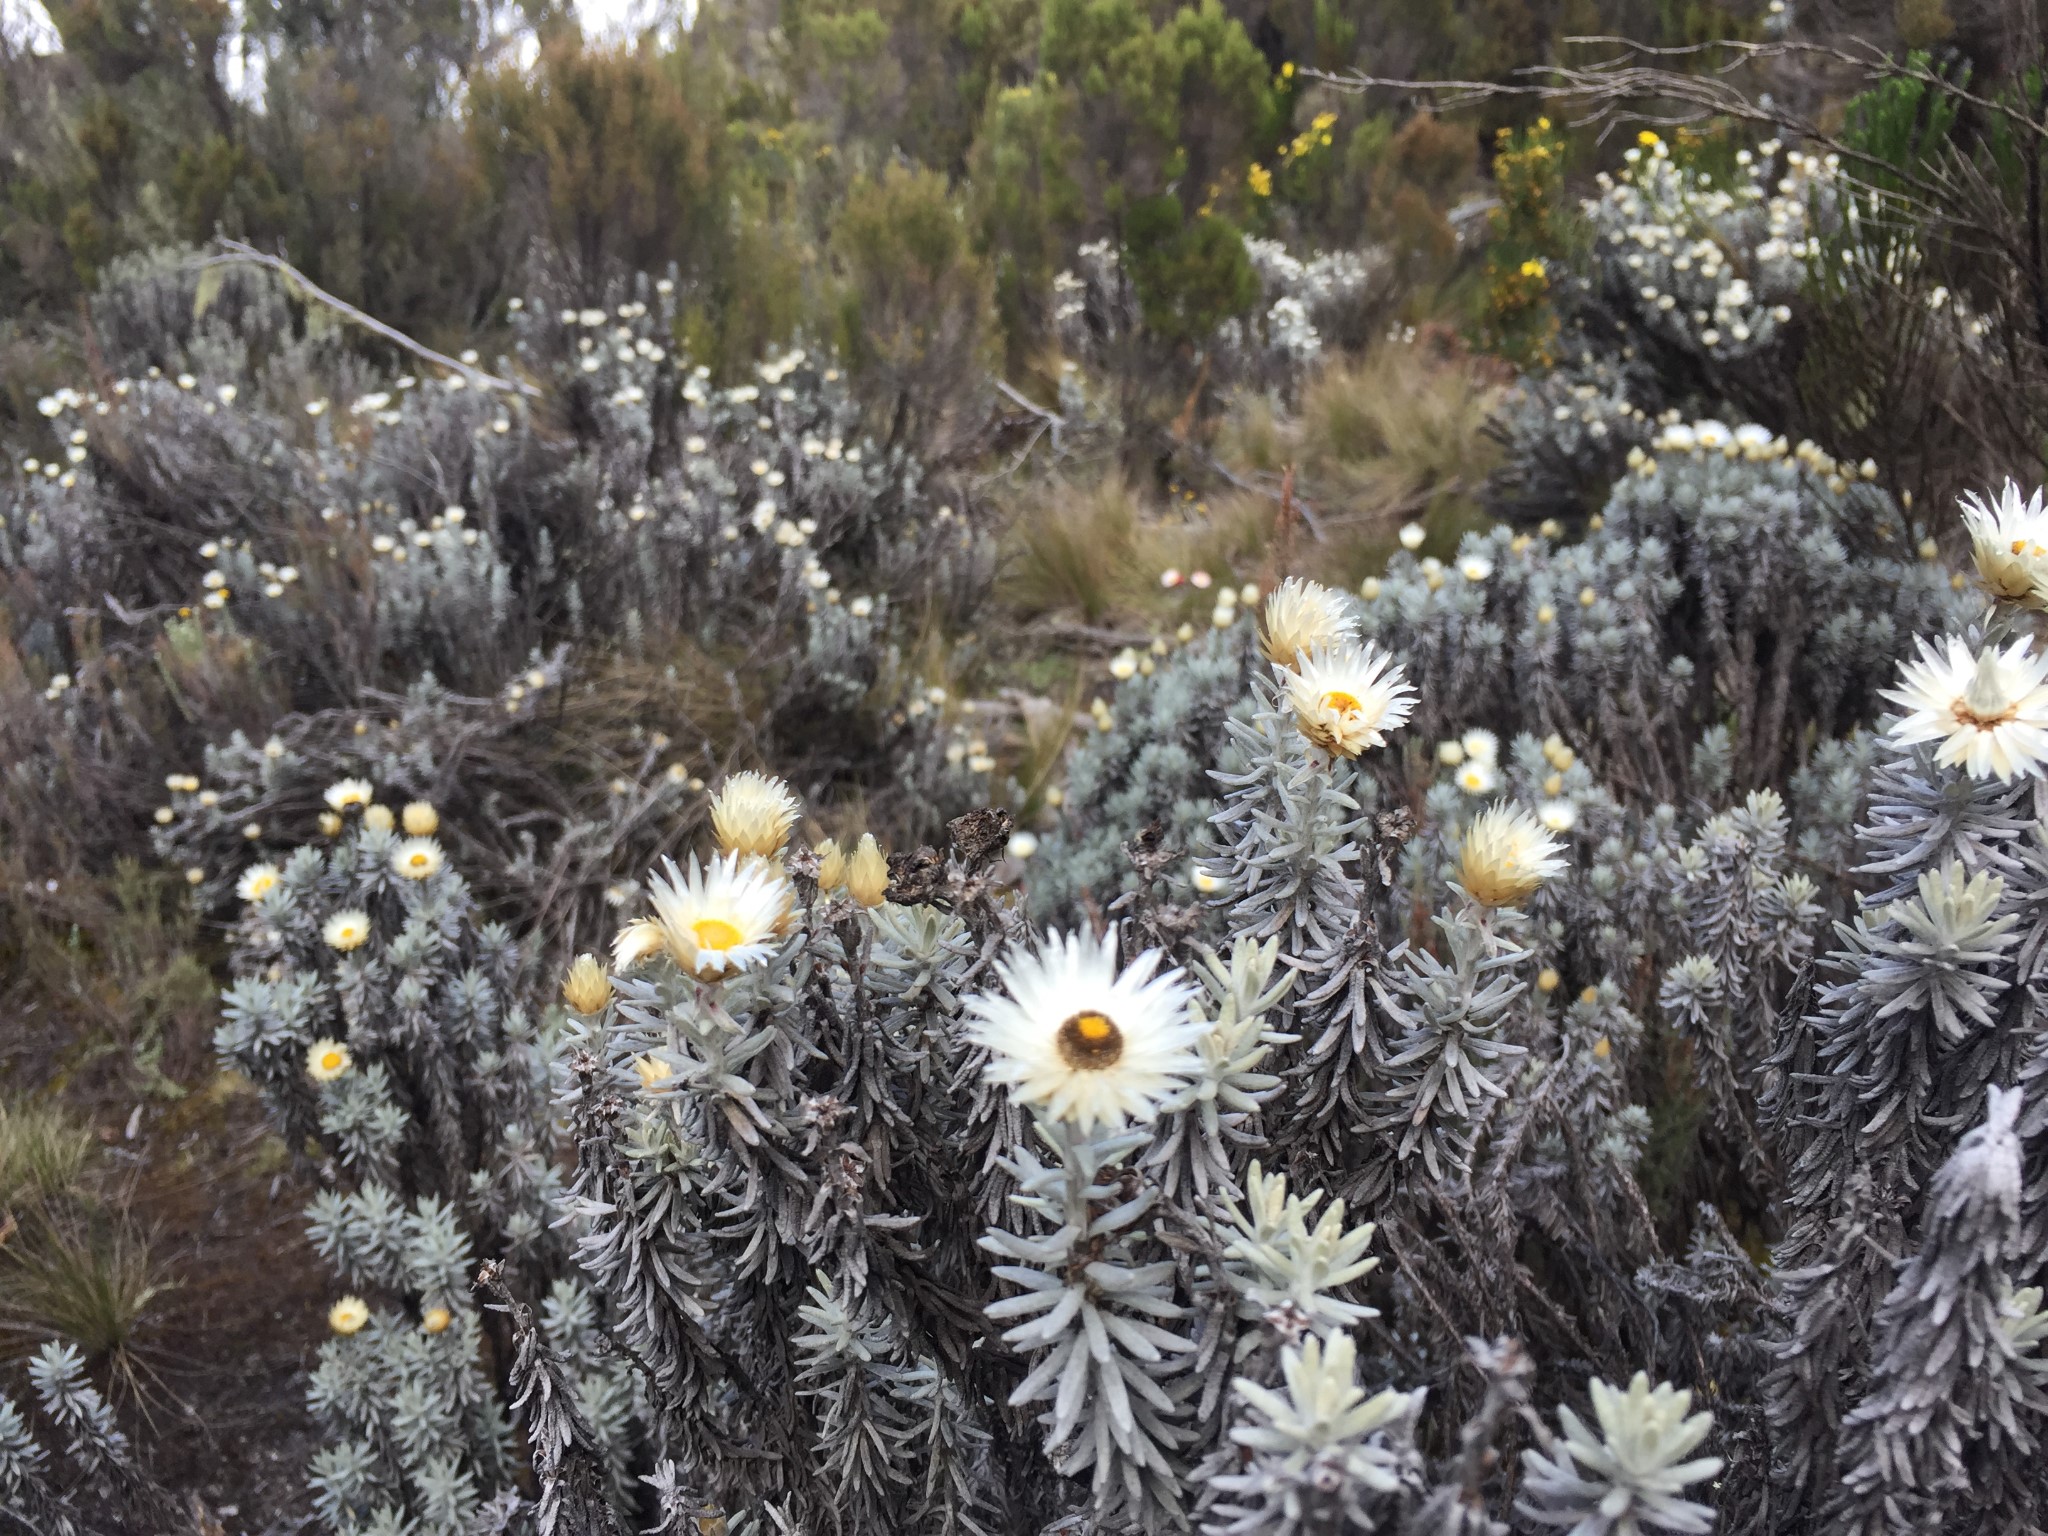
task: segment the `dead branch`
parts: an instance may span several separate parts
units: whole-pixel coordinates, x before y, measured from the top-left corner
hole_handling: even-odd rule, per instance
[[[222,252],[202,259],[197,265],[203,269],[231,265],[256,265],[278,273],[298,296],[323,305],[350,322],[432,364],[462,376],[470,386],[538,398],[542,391],[522,381],[502,378],[433,349],[323,289],[284,258],[264,252],[235,238],[218,237]]]

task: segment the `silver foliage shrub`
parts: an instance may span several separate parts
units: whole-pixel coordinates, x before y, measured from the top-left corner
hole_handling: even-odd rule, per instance
[[[675,293],[668,278],[620,280],[604,308],[560,309],[543,294],[511,302],[509,354],[440,369],[395,352],[377,366],[318,305],[300,309],[279,279],[172,251],[112,263],[94,303],[105,376],[41,398],[47,429],[0,481],[0,577],[27,662],[50,683],[9,724],[15,799],[50,809],[38,837],[106,845],[112,829],[69,829],[54,808],[70,797],[126,806],[169,767],[201,779],[159,836],[160,850],[219,882],[249,824],[299,837],[326,781],[373,769],[414,795],[495,797],[535,813],[501,836],[467,843],[471,877],[568,925],[598,925],[604,891],[674,847],[674,790],[715,775],[739,731],[811,786],[870,779],[906,825],[933,831],[968,802],[932,747],[944,718],[902,708],[927,686],[904,648],[931,614],[963,613],[987,586],[994,555],[977,505],[908,443],[869,441],[839,369],[798,347],[762,359],[749,381],[719,389],[673,347]],[[275,734],[292,749],[260,775],[235,740]],[[74,630],[65,611],[107,611],[111,629]]]
[[[2028,1532],[2041,1526],[2048,1232],[2048,1044],[2036,972],[2048,925],[2048,656],[2048,519],[2016,494],[1969,513],[1983,595],[1920,545],[1874,473],[1749,423],[1631,405],[1639,358],[1683,353],[1734,400],[1782,321],[1793,218],[1757,186],[1723,196],[1651,158],[1597,226],[1637,352],[1524,383],[1503,435],[1533,445],[1548,400],[1556,485],[1597,484],[1597,513],[1468,535],[1449,561],[1407,545],[1353,594],[1292,582],[1242,620],[1132,666],[1069,768],[1061,817],[1016,885],[1007,812],[962,807],[932,693],[898,648],[899,603],[956,601],[980,580],[981,538],[908,453],[856,442],[828,360],[790,351],[723,389],[665,353],[661,282],[635,284],[605,310],[522,309],[513,367],[549,381],[544,406],[366,377],[305,399],[315,364],[263,286],[232,279],[174,358],[134,350],[190,298],[174,269],[137,269],[105,301],[127,394],[56,401],[52,420],[152,421],[129,479],[101,487],[94,435],[16,487],[3,561],[19,583],[120,563],[133,485],[158,483],[217,522],[168,656],[205,661],[209,611],[313,680],[295,718],[213,735],[203,777],[172,765],[159,841],[236,920],[219,1041],[320,1185],[307,1222],[337,1294],[308,1394],[327,1439],[308,1469],[308,1507],[337,1536],[417,1532],[1393,1533]],[[805,741],[789,784],[632,731],[564,767],[521,767],[521,731],[565,714],[598,656],[715,676],[773,749]],[[0,1489],[55,1529],[90,1528],[76,1477],[122,1479],[130,1452],[71,1360],[45,1355],[34,1410],[0,1410]],[[794,835],[808,793],[878,763],[919,809],[928,845],[806,848]],[[1127,295],[1108,248],[1089,248],[1076,314],[1112,337]],[[115,719],[107,668],[44,695],[70,731]],[[264,494],[309,510],[303,556],[256,547],[250,508]],[[348,581],[362,624],[304,630],[295,587]],[[388,485],[342,424],[377,433],[432,497]],[[250,478],[198,497],[194,479],[229,450]],[[1762,264],[1746,279],[1702,231]],[[534,803],[541,831],[494,824]]]

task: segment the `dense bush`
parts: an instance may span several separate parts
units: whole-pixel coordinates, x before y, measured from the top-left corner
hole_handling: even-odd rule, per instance
[[[277,7],[247,24],[269,71],[262,110],[222,91],[212,11],[59,7],[69,53],[0,58],[54,104],[0,171],[21,422],[0,487],[0,839],[24,982],[117,1042],[118,1069],[169,1101],[164,1039],[218,958],[217,1059],[263,1109],[273,1198],[296,1186],[328,1326],[302,1382],[313,1434],[296,1518],[341,1536],[1204,1531],[1208,1536],[2036,1532],[2048,1407],[2048,1035],[2034,973],[2048,927],[2048,510],[2013,483],[1949,516],[1948,490],[2003,466],[2035,367],[2012,337],[2024,283],[1899,233],[1933,163],[2026,206],[2012,83],[1911,62],[1803,139],[1723,123],[1638,135],[1576,189],[1567,119],[1356,110],[1340,72],[1370,52],[1496,73],[1550,48],[1550,23],[1501,5],[1451,18],[1057,0],[1028,7],[786,6],[598,51],[544,16],[531,63],[495,62],[477,17]],[[162,1530],[181,1519],[120,1399],[118,1348],[43,1341],[0,1405],[0,1514],[32,1532]],[[0,1182],[0,1248],[84,1154],[53,1134],[50,1165]],[[1976,439],[1957,418],[1959,380],[2014,383]],[[1927,366],[1950,424],[1890,441]],[[311,244],[297,267],[224,239],[213,228]],[[103,1029],[107,990],[133,988],[133,1030]],[[204,126],[170,159],[164,126],[198,105]]]

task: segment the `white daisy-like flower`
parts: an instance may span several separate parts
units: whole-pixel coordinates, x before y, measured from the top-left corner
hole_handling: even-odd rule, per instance
[[[1753,423],[1739,426],[1734,431],[1734,443],[1746,459],[1759,460],[1771,457],[1776,439],[1768,428]]]
[[[1973,556],[1981,578],[1993,596],[2040,611],[2048,610],[2048,511],[2041,489],[2023,501],[2018,484],[2008,479],[1996,502],[1988,504],[1974,493],[1961,499],[1960,504],[1971,539]]]
[[[713,829],[720,851],[770,858],[781,852],[801,811],[800,803],[783,780],[759,772],[745,771],[729,776],[712,803]]]
[[[1459,881],[1474,899],[1493,907],[1512,906],[1531,895],[1545,881],[1566,869],[1563,848],[1525,808],[1501,801],[1475,817],[1461,839],[1459,854]]]
[[[445,854],[436,840],[430,837],[420,836],[406,839],[393,850],[390,862],[394,871],[405,878],[413,880],[424,880],[439,872],[445,864]]]
[[[1469,757],[1455,776],[1455,782],[1465,794],[1476,797],[1490,793],[1498,785],[1498,775],[1495,766],[1490,761]]]
[[[1700,449],[1710,452],[1721,452],[1730,446],[1734,440],[1729,428],[1717,420],[1707,419],[1694,424],[1695,442]]]
[[[1950,636],[1938,648],[1919,637],[1920,659],[1903,663],[1900,686],[1883,694],[1906,712],[1889,733],[1900,744],[1940,741],[1936,761],[1945,766],[1962,765],[1973,779],[1995,776],[2008,782],[2021,775],[2040,776],[2048,762],[2048,656],[2031,655],[2029,639],[2022,637],[2002,651],[1993,646],[1974,656],[1961,639]]]
[[[1466,581],[1480,584],[1490,577],[1494,569],[1493,562],[1482,556],[1467,556],[1459,561],[1458,570]]]
[[[346,778],[331,785],[325,792],[324,799],[332,811],[339,812],[362,808],[371,803],[374,795],[373,786],[366,780],[358,778]]]
[[[267,862],[254,865],[244,872],[237,882],[237,895],[246,902],[256,902],[276,887],[280,878],[280,872],[276,866]]]
[[[344,1297],[331,1308],[327,1318],[334,1333],[346,1336],[359,1332],[370,1321],[370,1312],[366,1303],[358,1297],[352,1295]]]
[[[622,969],[656,952],[666,953],[679,968],[701,980],[714,980],[759,964],[771,956],[794,897],[790,885],[776,868],[730,852],[703,867],[693,856],[687,878],[670,859],[663,860],[664,872],[650,875],[648,896],[655,915],[627,926],[615,942],[615,961]]]
[[[1159,973],[1160,953],[1149,950],[1119,974],[1116,965],[1117,936],[1113,929],[1099,939],[1051,932],[1036,952],[998,963],[1008,996],[986,992],[967,1000],[968,1034],[974,1042],[990,1050],[987,1078],[1010,1088],[1016,1099],[1086,1133],[1153,1119],[1164,1101],[1202,1068],[1198,1045],[1211,1027],[1192,1012],[1194,988],[1176,967]]]
[[[314,1081],[323,1083],[333,1081],[349,1073],[353,1066],[352,1056],[345,1045],[330,1038],[323,1038],[313,1043],[308,1049],[306,1060],[306,1072]]]
[[[372,929],[368,914],[359,909],[348,909],[336,913],[328,919],[323,928],[323,938],[330,947],[339,952],[348,952],[359,948],[367,942]]]
[[[1296,668],[1279,672],[1302,733],[1315,745],[1340,756],[1353,757],[1385,742],[1387,734],[1405,724],[1414,706],[1415,690],[1406,680],[1404,668],[1373,646],[1344,645],[1334,650],[1319,647],[1297,658]]]
[[[1576,804],[1569,799],[1557,798],[1544,801],[1537,809],[1537,816],[1545,828],[1553,832],[1562,834],[1571,831],[1576,824],[1578,813]]]
[[[1499,743],[1496,734],[1482,728],[1472,728],[1461,734],[1460,743],[1465,757],[1495,765],[1498,761]]]
[[[1292,666],[1300,655],[1320,648],[1331,649],[1356,640],[1357,623],[1345,599],[1332,589],[1298,578],[1288,578],[1265,601],[1260,644],[1267,659],[1277,665]]]

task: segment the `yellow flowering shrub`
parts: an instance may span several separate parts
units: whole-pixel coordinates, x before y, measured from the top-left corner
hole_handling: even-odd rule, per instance
[[[1546,116],[1524,130],[1501,129],[1496,138],[1494,177],[1499,204],[1489,216],[1485,301],[1481,330],[1486,345],[1521,366],[1548,366],[1559,324],[1551,299],[1551,271],[1564,253],[1566,241],[1561,217],[1567,149],[1565,141]]]

